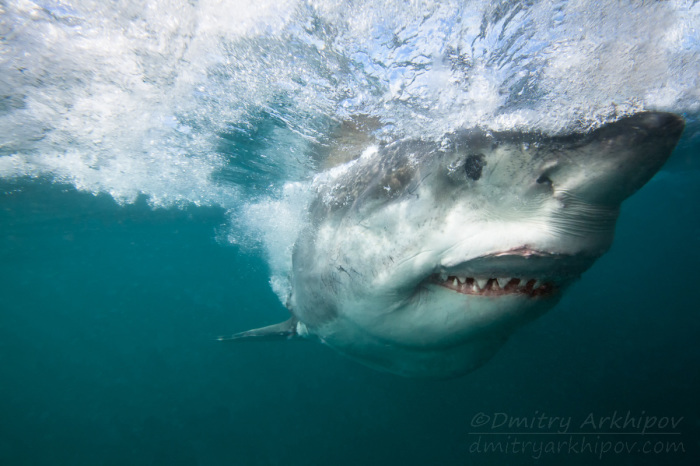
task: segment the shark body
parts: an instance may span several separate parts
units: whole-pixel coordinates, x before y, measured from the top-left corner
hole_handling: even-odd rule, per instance
[[[621,202],[641,187],[658,171],[671,154],[683,130],[684,119],[670,113],[642,112],[616,121],[591,132],[560,137],[546,137],[537,133],[488,133],[472,131],[451,135],[447,143],[407,142],[367,147],[358,158],[322,173],[315,181],[317,195],[309,208],[310,222],[294,244],[291,293],[286,304],[293,316],[287,322],[226,337],[239,342],[252,339],[314,337],[344,354],[374,368],[409,377],[452,377],[468,373],[490,359],[516,329],[553,308],[567,288],[611,246]]]

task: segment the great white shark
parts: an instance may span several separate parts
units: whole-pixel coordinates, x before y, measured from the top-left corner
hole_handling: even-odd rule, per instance
[[[357,158],[320,174],[315,180],[316,195],[309,208],[309,225],[296,240],[292,257],[291,292],[286,303],[292,315],[289,321],[220,339],[238,341],[275,338],[315,338],[349,357],[374,368],[410,377],[452,377],[468,373],[490,359],[516,329],[553,308],[567,288],[611,246],[621,203],[650,180],[670,156],[684,128],[684,120],[675,114],[643,111],[586,133],[549,137],[539,133],[466,131],[449,135],[442,144],[416,141],[367,146]]]

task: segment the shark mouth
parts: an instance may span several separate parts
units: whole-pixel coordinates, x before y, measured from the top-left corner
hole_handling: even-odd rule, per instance
[[[550,296],[554,294],[558,291],[558,287],[552,282],[546,282],[536,279],[506,278],[474,278],[465,276],[461,277],[451,275],[444,279],[437,275],[433,275],[433,282],[441,286],[462,294],[493,297],[509,295],[519,295],[532,298]]]
[[[448,269],[443,268],[436,270],[426,281],[461,294],[488,297],[498,297],[511,295],[526,298],[547,298],[558,294],[592,265],[598,255],[576,255],[548,252],[521,246],[507,251],[494,253],[474,258],[460,264],[452,266]]]

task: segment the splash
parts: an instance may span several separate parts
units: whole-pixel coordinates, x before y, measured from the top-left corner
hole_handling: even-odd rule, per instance
[[[263,237],[275,276],[283,277],[295,232],[303,227],[309,181],[326,165],[322,162],[344,122],[362,119],[373,122],[366,130],[378,141],[418,138],[439,143],[445,134],[460,128],[479,127],[496,130],[536,130],[552,134],[591,129],[641,109],[683,113],[693,125],[700,110],[700,10],[698,2],[497,1],[493,2],[421,1],[324,1],[278,0],[112,2],[45,0],[17,0],[0,3],[0,177],[47,177],[92,193],[110,193],[119,203],[129,203],[144,194],[155,208],[183,205],[219,205],[229,210],[233,223],[228,240],[249,245]],[[685,139],[697,138],[697,129]]]

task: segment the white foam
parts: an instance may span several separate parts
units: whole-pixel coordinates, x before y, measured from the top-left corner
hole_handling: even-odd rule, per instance
[[[301,229],[305,227],[307,218],[305,212],[311,192],[310,184],[295,182],[286,184],[278,196],[271,196],[258,201],[246,204],[243,209],[230,212],[232,224],[242,227],[235,233],[230,235],[228,241],[241,243],[240,231],[249,231],[248,235],[243,240],[244,245],[250,247],[262,247],[267,258],[271,274],[270,284],[282,302],[286,302],[290,289],[288,277],[291,267],[292,249]]]
[[[535,129],[552,133],[591,128],[640,109],[668,110],[696,117],[700,109],[700,6],[683,1],[651,2],[540,2],[528,7],[519,2],[441,2],[254,0],[206,0],[195,2],[173,0],[105,2],[90,0],[13,0],[0,5],[0,34],[4,40],[0,58],[0,177],[47,176],[93,193],[110,193],[118,202],[131,202],[144,194],[153,206],[218,205],[237,213],[230,240],[247,244],[252,232],[261,232],[274,274],[281,277],[289,263],[290,242],[302,225],[304,206],[288,191],[314,175],[313,148],[324,144],[334,123],[361,114],[382,121],[375,135],[386,142],[408,137],[439,141],[446,132],[475,125],[498,130]],[[247,181],[269,184],[252,199]],[[235,134],[239,141],[223,150],[222,141]],[[234,180],[218,174],[235,169]]]

